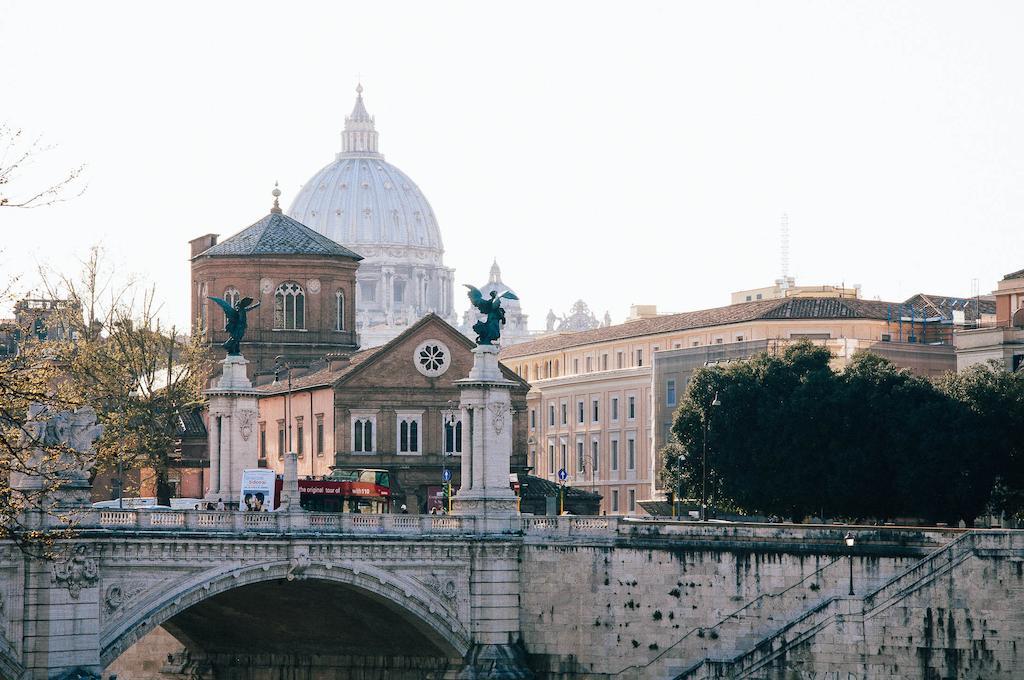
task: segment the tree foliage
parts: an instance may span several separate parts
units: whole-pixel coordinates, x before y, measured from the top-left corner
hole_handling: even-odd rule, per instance
[[[795,518],[812,515],[876,518],[917,517],[950,522],[975,519],[993,498],[994,488],[1006,509],[1019,509],[1013,490],[1023,488],[1021,437],[1010,424],[1021,422],[1022,378],[984,366],[932,383],[869,353],[859,353],[843,371],[832,371],[828,349],[804,342],[788,346],[781,354],[764,353],[746,361],[697,370],[675,415],[673,431],[676,442],[665,449],[665,481],[692,498],[700,495],[706,434],[708,495],[719,506]],[[720,406],[711,405],[717,394]]]

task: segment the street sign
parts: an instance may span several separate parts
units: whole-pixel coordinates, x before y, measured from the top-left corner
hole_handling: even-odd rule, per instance
[[[442,481],[446,483],[451,481],[452,475],[451,470],[447,469],[443,469],[442,474]]]
[[[566,480],[568,476],[567,472],[564,468],[560,468],[558,472],[558,477],[560,481],[564,481]]]

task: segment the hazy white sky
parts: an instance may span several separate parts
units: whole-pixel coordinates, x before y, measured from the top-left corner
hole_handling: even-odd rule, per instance
[[[564,313],[578,297],[621,322],[631,303],[657,303],[660,312],[726,305],[732,290],[769,284],[779,273],[778,222],[783,211],[790,215],[792,272],[800,284],[861,283],[867,296],[899,300],[918,292],[968,295],[974,278],[986,293],[1004,273],[1024,267],[1024,3],[1016,2],[466,2],[52,2],[0,0],[0,119],[60,146],[40,159],[39,174],[88,162],[86,194],[56,207],[0,211],[2,280],[41,261],[67,268],[93,244],[102,241],[122,271],[135,271],[156,284],[168,320],[188,325],[188,239],[212,231],[226,237],[265,215],[278,179],[287,205],[301,184],[332,159],[360,76],[367,107],[376,117],[383,154],[417,182],[434,207],[457,283],[483,283],[494,255],[538,328],[549,307]]]

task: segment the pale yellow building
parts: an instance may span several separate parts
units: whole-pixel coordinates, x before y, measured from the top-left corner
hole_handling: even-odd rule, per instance
[[[916,331],[901,319],[900,304],[858,299],[797,297],[737,304],[713,309],[644,318],[622,324],[580,332],[553,335],[502,350],[501,361],[533,386],[527,397],[528,419],[528,463],[537,475],[556,482],[559,469],[567,470],[567,483],[602,494],[602,511],[611,514],[641,514],[639,503],[654,495],[655,455],[660,442],[654,430],[663,426],[656,418],[655,398],[666,399],[665,385],[655,384],[652,365],[655,352],[759,341],[809,339],[829,344],[841,365],[857,350],[878,345],[896,363],[928,375],[955,368],[952,347],[898,341],[929,336],[919,319]],[[685,385],[675,385],[675,400]]]

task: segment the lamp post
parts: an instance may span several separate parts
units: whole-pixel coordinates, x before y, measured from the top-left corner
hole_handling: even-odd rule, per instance
[[[853,556],[852,549],[855,544],[855,538],[852,533],[849,532],[845,535],[844,540],[846,545],[850,550],[848,557],[849,557],[849,595],[854,596],[853,577]]]
[[[286,446],[288,454],[292,451],[292,439],[291,434],[292,426],[290,414],[291,408],[291,366],[284,356],[277,356],[275,359],[274,372],[275,376],[274,385],[279,385],[279,374],[282,370],[286,370],[287,380],[287,385],[285,401],[285,412],[287,445]]]
[[[452,495],[451,490],[451,474],[448,470],[448,458],[453,455],[457,447],[456,436],[457,437],[455,403],[450,398],[447,402],[447,408],[442,412],[444,426],[443,461],[443,466],[442,479],[447,488],[447,503],[446,512],[450,514],[451,512]],[[448,440],[449,431],[451,434],[451,446],[449,451]]]
[[[703,447],[702,456],[702,482],[701,505],[701,521],[707,521],[707,512],[706,508],[707,504],[706,488],[707,470],[707,440],[710,418],[710,412],[705,409],[702,412],[703,435],[702,442]],[[710,406],[716,407],[721,405],[717,391]]]

